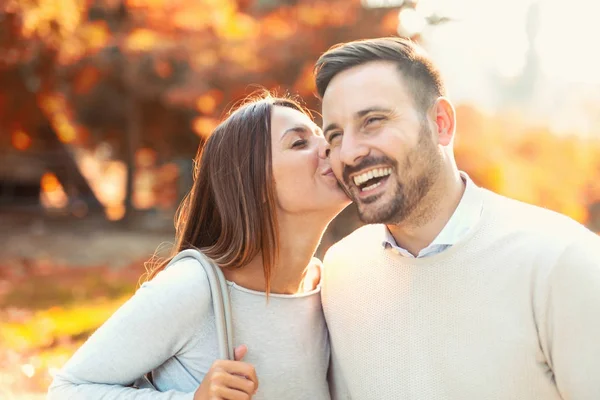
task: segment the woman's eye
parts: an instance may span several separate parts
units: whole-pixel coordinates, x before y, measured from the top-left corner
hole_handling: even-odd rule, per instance
[[[303,139],[299,140],[298,140],[294,142],[293,141],[292,148],[299,148],[304,147],[307,143],[307,141]]]

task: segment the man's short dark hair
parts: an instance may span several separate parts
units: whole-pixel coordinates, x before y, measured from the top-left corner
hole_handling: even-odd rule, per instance
[[[422,49],[413,42],[407,39],[396,37],[387,37],[383,38],[367,39],[334,45],[318,59],[314,69],[318,94],[322,99],[331,80],[338,74],[348,69],[371,62],[382,61],[387,61],[395,64],[407,83],[415,102],[415,106],[425,112],[438,97],[447,95],[445,86],[438,70]]]

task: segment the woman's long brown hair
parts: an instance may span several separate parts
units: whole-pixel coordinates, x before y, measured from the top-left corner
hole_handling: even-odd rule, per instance
[[[276,198],[272,172],[271,117],[274,106],[290,107],[312,117],[309,111],[291,98],[273,97],[265,92],[258,98],[253,98],[238,108],[222,121],[199,149],[195,160],[194,181],[191,190],[180,205],[175,218],[176,240],[169,257],[161,260],[155,256],[146,264],[147,278],[151,279],[163,269],[177,253],[185,249],[196,248],[212,259],[222,268],[239,268],[248,264],[257,254],[261,253],[267,294],[270,290],[270,283],[278,253],[279,232],[277,227]]]

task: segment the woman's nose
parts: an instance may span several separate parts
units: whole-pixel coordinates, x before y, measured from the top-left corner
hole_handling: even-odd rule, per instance
[[[324,139],[322,139],[320,145],[319,143],[318,151],[319,157],[323,159],[327,159],[329,157],[330,149],[329,143]]]

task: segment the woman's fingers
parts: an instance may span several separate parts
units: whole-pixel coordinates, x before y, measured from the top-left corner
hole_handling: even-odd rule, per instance
[[[247,351],[246,346],[240,346],[236,349],[236,361],[224,360],[219,360],[215,361],[194,394],[194,400],[250,400],[256,392],[258,388],[258,380],[254,366],[245,362],[240,361],[244,356]]]
[[[219,387],[218,392],[216,398],[226,400],[247,400],[251,399],[252,395],[234,389],[223,387]]]
[[[248,349],[247,350],[247,346],[243,345],[240,345],[234,349],[234,355],[235,361],[241,361],[246,354]]]
[[[215,373],[213,377],[213,381],[219,392],[228,388],[227,393],[234,393],[229,391],[230,390],[236,391],[247,396],[241,398],[250,398],[254,395],[255,391],[255,385],[252,381],[240,376],[228,374],[228,373],[219,371]],[[222,393],[218,394],[222,396]]]
[[[252,383],[252,393],[258,389],[258,381],[255,369],[252,365],[244,362],[238,361],[221,360],[214,366],[232,375],[237,375],[247,380]]]

